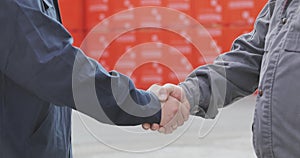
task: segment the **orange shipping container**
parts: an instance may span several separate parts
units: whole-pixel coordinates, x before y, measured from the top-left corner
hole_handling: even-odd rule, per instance
[[[219,1],[217,0],[192,0],[193,17],[203,25],[212,25],[221,24],[223,19],[222,12],[222,7]]]
[[[79,31],[83,30],[84,20],[84,5],[83,0],[59,0],[60,12],[61,12],[62,20],[63,25],[69,30],[74,30]]]
[[[166,2],[166,7],[169,8],[175,9],[186,14],[191,15],[192,15],[192,0],[165,0]]]
[[[84,15],[85,23],[85,29],[89,30],[111,15],[112,13],[108,0],[85,0],[85,17]]]
[[[81,43],[83,40],[85,36],[85,35],[84,31],[79,31],[73,30],[75,31],[71,30],[71,34],[73,38],[74,42],[73,45],[79,47],[80,47]]]
[[[109,67],[112,68],[114,67],[120,57],[130,49],[136,45],[137,38],[136,37],[136,33],[137,32],[134,31],[130,32],[123,34],[116,39],[112,42],[109,45],[106,49],[106,53],[108,54],[101,54],[100,60],[98,61],[105,60]],[[97,42],[93,44],[98,45],[96,44],[102,41],[100,41]],[[93,50],[96,51],[98,50]],[[100,53],[102,52],[97,52]]]
[[[150,6],[165,6],[165,1],[167,0],[130,0],[132,5],[135,7]]]
[[[248,26],[238,27],[230,26],[228,27],[224,27],[223,30],[223,38],[222,43],[223,47],[223,51],[225,51],[225,52],[230,50],[232,46],[232,44],[236,38],[238,38],[240,35],[251,32],[253,27],[252,26]]]
[[[241,25],[239,26],[246,25],[253,25],[255,20],[256,16],[253,11],[256,10],[255,1],[256,0],[225,0],[227,1],[222,1],[220,2],[223,8],[223,14],[222,12],[223,18],[223,24],[226,25],[232,25],[230,26],[237,25]]]
[[[134,70],[132,70],[133,72],[131,76],[134,80],[137,87],[143,89],[147,89],[153,84],[158,84],[162,85],[167,83],[171,83],[178,84],[179,82],[178,78],[177,78],[175,73],[169,68],[161,64],[153,62],[148,62],[150,63],[146,63],[143,65]]]

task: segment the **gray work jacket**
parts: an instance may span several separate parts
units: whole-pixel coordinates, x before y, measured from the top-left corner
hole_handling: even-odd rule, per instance
[[[257,88],[259,93],[255,110],[255,114],[253,128],[253,142],[256,154],[258,158],[300,158],[300,152],[300,85],[299,81],[300,77],[300,45],[300,0],[270,0],[259,15],[256,21],[254,30],[250,33],[242,35],[234,41],[231,51],[221,55],[215,60],[213,64],[200,67],[195,70],[181,85],[185,90],[192,107],[191,112],[192,114],[208,118],[214,118],[217,113],[217,109],[227,105],[238,99],[253,93]]]

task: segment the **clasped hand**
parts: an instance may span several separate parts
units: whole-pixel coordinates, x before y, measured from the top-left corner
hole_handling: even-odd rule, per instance
[[[184,90],[179,86],[171,84],[167,84],[163,86],[156,85],[152,85],[148,90],[156,95],[161,103],[162,108],[161,113],[161,120],[160,124],[153,124],[145,123],[141,126],[146,130],[150,129],[154,131],[159,131],[160,133],[169,134],[184,124],[184,122],[188,120],[190,112],[190,105],[186,97]]]

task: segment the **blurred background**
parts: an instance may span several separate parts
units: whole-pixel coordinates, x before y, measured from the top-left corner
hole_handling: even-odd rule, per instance
[[[119,12],[132,9],[138,7],[153,6],[154,12],[156,7],[164,7],[176,10],[193,18],[207,30],[213,39],[218,49],[219,54],[230,50],[232,42],[240,35],[251,31],[257,15],[265,4],[267,0],[59,0],[63,23],[72,35],[76,46],[80,47],[81,43],[89,32],[98,24]],[[152,19],[143,15],[127,14],[113,20],[119,21],[118,26],[112,26],[104,32],[94,32],[95,39],[89,42],[97,45],[105,41],[104,33],[111,33],[116,32],[121,28],[134,22],[142,26],[145,25],[145,21],[161,28],[145,28],[133,30],[120,35],[108,45],[101,57],[96,59],[108,70],[114,69],[116,63],[122,54],[123,54],[129,49],[139,44],[147,42],[154,42],[167,44],[175,48],[187,58],[192,68],[181,70],[189,72],[193,69],[199,66],[211,62],[216,55],[212,55],[211,60],[204,61],[201,55],[203,53],[196,49],[194,45],[186,39],[178,34],[164,29],[162,15],[158,12]],[[123,67],[127,67],[132,71],[131,77],[135,82],[137,87],[145,89],[154,83],[164,84],[165,83],[178,83],[181,78],[178,79],[172,70],[161,63],[147,63],[134,70],[131,69],[135,66],[135,62],[144,58],[154,57],[150,55],[155,53],[157,58],[167,52],[156,50],[143,52],[144,56],[139,57],[135,56],[127,60]],[[92,46],[86,49],[85,54],[90,55],[94,52],[101,51]],[[173,24],[177,27],[183,27],[187,31],[182,18],[183,23]],[[182,67],[184,63],[178,62],[178,67]],[[125,69],[120,72],[129,75]],[[190,29],[194,28],[191,24]]]
[[[178,128],[172,135],[165,135],[155,132],[143,131],[141,126],[133,127],[116,127],[102,124],[76,112],[73,113],[72,137],[73,141],[73,154],[74,158],[130,158],[134,157],[149,158],[236,158],[256,158],[252,144],[252,136],[251,129],[254,111],[255,101],[255,96],[250,96],[237,102],[232,105],[221,110],[216,120],[206,120],[192,116],[186,124],[182,127]]]
[[[153,84],[178,83],[184,80],[187,74],[197,67],[212,62],[217,55],[229,51],[232,43],[239,35],[250,32],[253,28],[256,17],[268,0],[59,0],[63,24],[74,38],[74,45],[82,48],[86,54],[98,61],[109,71],[116,70],[131,77],[138,88],[146,89]],[[251,139],[251,128],[252,118],[255,101],[255,95],[248,97],[221,111],[219,119],[212,121],[205,121],[200,118],[191,118],[188,124],[180,131],[167,138],[152,132],[147,132],[147,136],[139,136],[138,138],[131,134],[125,135],[121,131],[131,131],[127,133],[143,133],[139,126],[127,129],[126,127],[118,128],[100,124],[74,111],[73,118],[73,132],[74,158],[116,157],[130,157],[134,156],[147,157],[188,157],[221,158],[232,157],[254,158]],[[198,49],[197,45],[183,35],[196,28],[195,22],[206,30],[212,38],[211,45],[215,48],[213,52]],[[111,41],[107,39],[108,34],[113,34],[127,28],[139,26],[139,28],[121,33]],[[113,19],[115,25],[110,25],[105,30],[97,31],[97,26],[110,22],[111,18],[117,14],[121,15]],[[166,19],[164,13],[159,11],[162,7],[177,12],[175,17],[170,15],[170,19]],[[138,14],[132,10],[142,7],[152,7],[150,14]],[[130,50],[145,43],[156,43],[151,47],[143,46],[139,49]],[[209,135],[202,138],[201,133],[210,129],[213,128]],[[94,47],[107,42],[104,50]],[[170,31],[164,27],[175,28],[182,32]],[[162,49],[159,44],[163,44],[173,49]],[[166,26],[165,21],[174,19],[174,24],[170,23]],[[181,55],[171,55],[174,50]],[[157,140],[166,143],[156,144]],[[194,35],[201,37],[201,33]],[[86,38],[92,34],[93,38]],[[171,67],[167,63],[173,63]],[[126,14],[119,14],[126,11]],[[99,57],[94,54],[101,54]],[[137,147],[142,147],[135,151]],[[194,20],[192,23],[190,18]],[[82,44],[87,43],[92,45]]]

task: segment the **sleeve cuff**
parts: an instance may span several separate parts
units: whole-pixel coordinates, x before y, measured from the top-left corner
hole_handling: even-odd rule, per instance
[[[190,114],[192,115],[196,115],[201,111],[203,111],[202,113],[204,113],[204,111],[202,108],[200,108],[199,104],[201,95],[200,92],[198,84],[194,82],[198,82],[197,81],[189,80],[186,80],[186,81],[179,84],[179,86],[183,88],[185,92],[185,93],[190,105]],[[201,117],[205,117],[203,116],[205,115],[201,114]]]
[[[152,123],[150,124],[155,123],[160,124],[161,120],[161,104],[159,100],[155,94],[151,92],[149,92],[151,100],[152,105],[150,105],[154,107],[153,108],[158,110],[158,112],[151,116],[147,118],[145,123]]]

